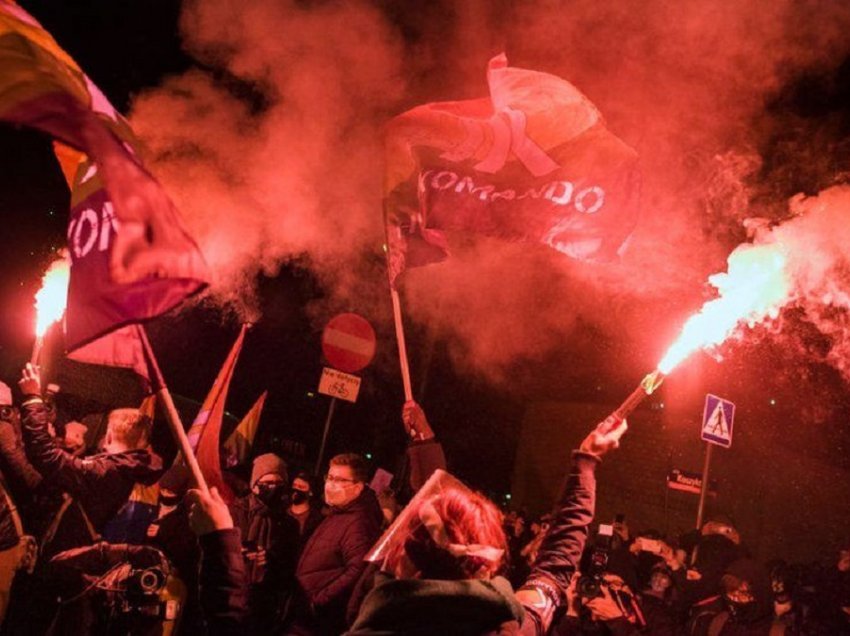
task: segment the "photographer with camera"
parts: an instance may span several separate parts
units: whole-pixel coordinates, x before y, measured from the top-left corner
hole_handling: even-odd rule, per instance
[[[621,536],[612,525],[600,524],[597,534],[582,556],[581,569],[573,578],[567,592],[567,612],[553,631],[560,636],[571,636],[581,634],[612,634],[618,636],[638,634],[646,625],[642,610],[632,590],[635,583],[631,556],[626,552]]]

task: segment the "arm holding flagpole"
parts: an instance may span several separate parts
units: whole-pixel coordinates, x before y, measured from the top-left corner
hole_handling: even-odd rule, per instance
[[[190,470],[198,489],[207,495],[209,491],[208,486],[190,444],[176,408],[162,374],[144,328],[141,324],[137,324],[138,335],[141,342],[151,371],[156,393],[163,405],[171,432]]]

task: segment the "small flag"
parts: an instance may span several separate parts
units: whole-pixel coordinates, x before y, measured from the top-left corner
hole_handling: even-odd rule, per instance
[[[406,268],[441,260],[449,254],[445,231],[473,233],[514,241],[542,243],[562,253],[581,260],[602,261],[617,259],[638,220],[639,177],[636,153],[607,129],[597,108],[570,83],[553,75],[508,66],[504,55],[491,59],[488,72],[490,98],[473,100],[424,104],[391,120],[386,133],[386,165],[384,201],[390,283]]]
[[[259,425],[262,412],[268,391],[264,391],[225,442],[223,446],[226,467],[231,468],[245,462],[251,451]]]

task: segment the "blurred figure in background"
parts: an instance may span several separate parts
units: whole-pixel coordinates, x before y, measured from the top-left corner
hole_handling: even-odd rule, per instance
[[[298,522],[299,532],[299,554],[303,546],[324,518],[321,503],[315,497],[312,477],[305,471],[301,471],[292,479],[289,503],[288,514]]]

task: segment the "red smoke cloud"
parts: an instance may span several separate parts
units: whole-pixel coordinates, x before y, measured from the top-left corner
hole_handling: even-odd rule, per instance
[[[484,96],[486,62],[504,48],[512,65],[555,73],[574,83],[604,113],[610,129],[638,151],[643,165],[643,217],[623,262],[609,266],[577,264],[546,252],[545,248],[454,239],[454,259],[406,274],[403,297],[409,318],[450,340],[457,363],[500,379],[517,359],[537,359],[568,343],[579,320],[638,341],[651,317],[657,330],[677,331],[679,317],[700,304],[705,276],[721,269],[728,253],[746,237],[743,219],[762,215],[779,221],[790,216],[780,186],[762,181],[764,138],[775,134],[787,120],[765,110],[765,103],[802,71],[829,72],[847,55],[850,9],[839,2],[810,5],[791,0],[735,5],[707,0],[685,3],[663,0],[636,2],[492,2],[390,3],[383,12],[370,2],[328,2],[207,0],[186,2],[181,25],[186,49],[210,70],[193,70],[141,95],[133,105],[133,126],[152,148],[155,170],[173,194],[217,274],[213,298],[249,314],[256,310],[252,284],[258,271],[273,274],[287,259],[303,258],[326,284],[334,305],[357,304],[363,311],[385,313],[386,280],[376,262],[382,241],[380,127],[391,116],[421,102]],[[222,73],[252,87],[249,100],[221,81]],[[845,298],[850,283],[836,277],[831,298]],[[841,343],[846,325],[833,321],[823,327]],[[830,202],[845,197],[843,190],[828,194]],[[659,310],[671,324],[657,324]],[[837,272],[835,261],[822,271]]]

